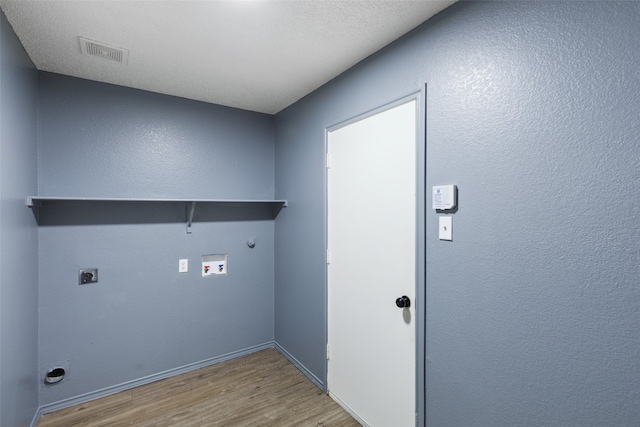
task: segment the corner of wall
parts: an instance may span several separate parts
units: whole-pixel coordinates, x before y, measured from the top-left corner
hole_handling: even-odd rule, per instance
[[[25,204],[26,197],[36,191],[36,145],[37,73],[34,66],[11,27],[4,14],[0,13],[0,223],[0,350],[0,424],[4,427],[18,427],[27,425],[33,421],[38,405],[37,364],[38,342],[38,312],[37,308],[38,292],[37,270],[32,267],[37,260],[37,229],[33,216]]]

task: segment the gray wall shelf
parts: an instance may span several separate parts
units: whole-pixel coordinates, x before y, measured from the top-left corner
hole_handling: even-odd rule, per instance
[[[85,207],[97,208],[114,207],[119,206],[140,209],[146,207],[153,207],[155,211],[162,206],[184,206],[186,210],[186,233],[191,234],[193,221],[197,221],[195,214],[197,205],[202,205],[207,207],[209,211],[218,210],[218,215],[222,209],[227,213],[234,210],[245,210],[249,208],[268,208],[274,220],[282,209],[287,206],[287,200],[281,200],[222,199],[182,199],[160,198],[97,198],[75,197],[52,197],[30,196],[27,199],[27,206],[32,209],[38,224],[43,225],[41,210],[51,208],[79,209]],[[222,216],[208,216],[209,220],[231,220],[227,214]],[[246,220],[252,218],[245,215],[238,218]],[[61,223],[53,219],[53,223]]]

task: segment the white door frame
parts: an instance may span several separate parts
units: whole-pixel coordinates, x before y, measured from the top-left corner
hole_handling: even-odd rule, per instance
[[[426,184],[426,99],[427,94],[426,85],[423,90],[416,91],[341,121],[337,122],[325,127],[324,165],[327,165],[328,139],[331,131],[374,115],[415,99],[417,108],[416,117],[417,128],[416,149],[416,257],[415,323],[416,363],[415,369],[416,375],[416,427],[425,427],[426,421],[426,313],[426,216],[427,209]],[[326,167],[324,173],[324,213],[325,253],[328,249],[328,192],[327,185],[328,175]],[[325,269],[325,317],[324,336],[325,348],[328,344],[328,273]],[[328,362],[325,358],[323,392],[328,393]]]

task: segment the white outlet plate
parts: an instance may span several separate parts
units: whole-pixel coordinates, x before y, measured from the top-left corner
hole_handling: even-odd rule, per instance
[[[448,216],[439,216],[439,239],[441,240],[452,241],[452,217]]]
[[[188,259],[180,259],[179,262],[179,272],[181,273],[188,272]]]

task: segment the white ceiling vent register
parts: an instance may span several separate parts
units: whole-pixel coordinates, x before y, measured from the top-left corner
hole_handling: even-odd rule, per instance
[[[124,64],[128,63],[129,50],[122,48],[82,37],[79,37],[81,53],[103,58],[112,61]]]

